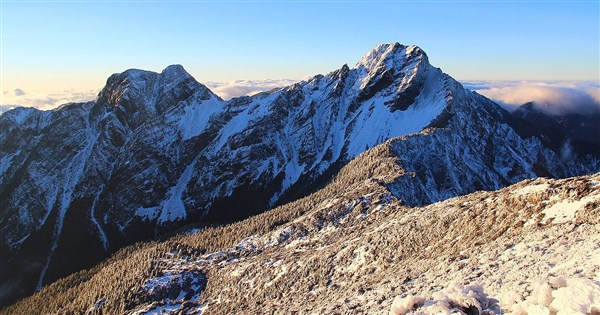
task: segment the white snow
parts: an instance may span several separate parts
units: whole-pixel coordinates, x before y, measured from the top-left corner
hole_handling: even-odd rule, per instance
[[[593,314],[600,312],[600,282],[582,278],[572,278],[566,279],[554,276],[547,281],[542,281],[536,284],[532,283],[532,290],[525,300],[517,293],[510,291],[503,292],[499,299],[490,297],[484,292],[484,288],[479,284],[464,286],[455,285],[427,296],[417,296],[409,295],[405,297],[397,296],[393,301],[390,312],[391,315],[410,314],[447,314],[464,311],[470,307],[476,308],[479,312],[485,311],[489,314],[512,314],[535,315],[552,314],[556,315]]]
[[[552,277],[546,281],[542,281],[532,284],[532,290],[529,295],[523,300],[520,295],[513,292],[505,292],[500,300],[505,304],[501,305],[512,314],[526,314],[530,315],[545,314],[567,315],[574,314],[594,314],[600,311],[600,282],[593,280],[582,278],[570,278]]]
[[[395,315],[401,315],[406,314],[416,306],[417,307],[421,306],[425,303],[425,299],[421,297],[410,295],[402,299],[400,296],[395,297],[391,309],[390,314]]]
[[[91,207],[90,212],[90,218],[92,222],[96,227],[97,230],[100,235],[101,240],[105,251],[108,251],[109,242],[104,230],[102,228],[95,216],[95,209],[98,198],[99,197],[96,197]]]
[[[19,107],[14,110],[10,111],[6,116],[7,117],[11,117],[17,124],[21,125],[31,114],[35,109],[27,107]]]
[[[177,304],[168,304],[157,306],[148,310],[145,309],[137,311],[132,313],[132,315],[157,315],[174,314],[178,314],[177,310],[178,311],[181,307],[183,305],[179,303]]]
[[[414,104],[404,111],[398,110],[392,113],[384,103],[389,100],[389,97],[375,96],[367,101],[372,109],[371,111],[368,106],[362,106],[355,118],[356,126],[348,137],[347,143],[348,147],[347,151],[350,158],[355,157],[366,149],[373,147],[387,139],[410,134],[418,132],[424,129],[431,121],[437,117],[447,105],[445,98],[444,80],[441,71],[434,69],[429,69],[426,73],[428,84],[425,84],[423,89],[419,95],[415,100]],[[401,83],[399,89],[406,88]],[[408,70],[413,71],[412,67],[407,67]],[[407,82],[406,85],[411,84]]]
[[[12,244],[13,248],[14,247],[20,244],[26,240],[30,235],[31,234],[28,234],[26,235]]]
[[[533,194],[540,193],[549,189],[549,184],[545,183],[544,184],[528,185],[521,188],[515,191],[514,193],[518,195],[528,195]]]
[[[187,214],[182,198],[182,194],[185,190],[192,177],[196,161],[195,160],[187,166],[176,185],[172,187],[168,193],[169,197],[161,203],[159,207],[160,215],[158,219],[159,223],[170,221],[174,221],[186,218]]]
[[[214,144],[214,152],[218,152],[226,144],[230,137],[243,131],[247,128],[251,121],[257,120],[266,115],[269,114],[270,105],[279,94],[276,93],[269,95],[265,98],[255,98],[252,103],[248,105],[245,109],[230,120],[220,131],[218,138],[218,142]]]
[[[96,136],[95,136],[87,125],[85,142],[86,146],[74,156],[67,166],[63,171],[62,177],[64,181],[61,188],[61,202],[59,208],[57,222],[52,237],[52,243],[46,262],[43,267],[36,287],[36,291],[39,291],[42,287],[44,277],[51,260],[54,251],[56,250],[64,222],[65,215],[67,210],[70,205],[75,187],[83,175],[86,163],[97,140]]]
[[[179,126],[184,140],[187,140],[200,134],[206,129],[209,120],[211,116],[223,110],[224,107],[223,102],[216,98],[212,98],[199,104],[197,103],[185,107],[185,112],[183,115],[175,117],[175,119],[179,120]]]
[[[144,207],[140,207],[136,210],[135,215],[142,218],[143,219],[152,220],[156,218],[157,214],[157,208],[159,207],[150,207],[146,208]]]
[[[600,195],[591,195],[583,198],[579,200],[571,201],[567,199],[559,202],[543,210],[544,216],[543,223],[551,222],[556,224],[559,223],[563,223],[573,221],[576,217],[577,212],[583,210],[586,204],[593,201],[600,200]]]
[[[567,279],[565,286],[558,289],[552,292],[552,296],[553,300],[550,304],[550,310],[557,310],[557,315],[568,314],[574,314],[579,313],[584,314],[588,314],[600,312],[600,283],[586,279]]]
[[[492,312],[492,314],[501,314],[497,304],[497,300],[488,298],[482,286],[478,284],[464,286],[452,285],[445,289],[434,293],[428,297],[410,295],[404,298],[397,296],[394,300],[390,311],[390,315],[401,315],[410,313],[423,314],[463,314],[464,310],[471,308],[476,308],[480,314],[484,311]]]
[[[21,151],[19,150],[12,154],[8,154],[0,158],[0,176],[2,176],[11,165],[12,161],[12,160],[14,157],[19,155]]]

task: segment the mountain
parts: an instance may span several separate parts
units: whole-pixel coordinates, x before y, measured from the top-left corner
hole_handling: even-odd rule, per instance
[[[93,265],[125,245],[159,236],[189,223],[201,223],[208,226],[234,222],[313,193],[330,181],[343,167],[362,153],[382,143],[402,172],[384,185],[405,206],[419,206],[480,190],[495,190],[525,179],[539,176],[564,177],[597,172],[600,168],[600,149],[593,145],[584,156],[561,156],[560,149],[546,144],[544,134],[527,120],[513,116],[485,97],[465,89],[455,80],[429,64],[427,56],[419,47],[396,44],[375,46],[352,68],[345,65],[338,70],[281,89],[225,101],[197,82],[180,66],[170,66],[160,73],[132,70],[110,76],[95,102],[68,104],[51,111],[18,108],[0,115],[0,271],[2,302],[11,301],[71,273]]]
[[[600,114],[591,112],[586,114],[565,112],[567,113],[547,114],[537,106],[535,102],[528,102],[515,109],[512,113],[514,116],[526,120],[533,125],[540,131],[548,136],[547,143],[551,146],[556,146],[561,144],[568,140],[574,150],[574,154],[580,154],[584,155],[589,153],[589,149],[594,147],[600,144]]]
[[[386,183],[392,182],[404,172],[390,148],[393,140],[364,153],[344,167],[329,185],[309,196],[231,225],[194,230],[160,242],[141,243],[125,248],[98,266],[72,275],[43,288],[40,292],[0,311],[1,314],[57,313],[92,314],[284,314],[292,313],[347,314],[438,314],[442,313],[475,314],[592,314],[600,308],[599,248],[600,174],[557,180],[544,179],[527,180],[497,191],[479,192],[442,201],[422,207],[407,207],[391,193]]]

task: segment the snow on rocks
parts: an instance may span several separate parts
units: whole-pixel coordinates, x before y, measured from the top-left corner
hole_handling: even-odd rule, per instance
[[[531,290],[525,298],[521,299],[519,295],[512,292],[505,293],[501,300],[503,308],[513,314],[554,314],[558,315],[577,314],[597,314],[600,310],[600,282],[596,280],[592,280],[584,278],[571,278],[553,277],[544,281],[540,281],[531,284]]]
[[[142,302],[129,313],[133,315],[150,314],[179,314],[183,312],[188,313],[193,310],[197,310],[202,307],[197,301],[206,285],[207,280],[205,275],[202,271],[200,264],[190,257],[180,256],[174,251],[167,254],[165,258],[155,262],[159,266],[158,271],[158,275],[147,280],[136,295],[138,300]]]
[[[556,203],[543,211],[544,215],[542,222],[547,223],[551,222],[556,224],[559,223],[564,223],[572,221],[576,218],[578,212],[585,209],[584,208],[587,204],[600,201],[600,194],[595,194],[575,201],[567,200],[563,200]]]
[[[434,293],[428,297],[417,296],[409,295],[403,298],[399,296],[394,299],[389,315],[420,314],[479,314],[483,315],[488,314],[500,314],[497,300],[489,297],[485,293],[481,285],[475,284],[476,285],[461,286],[455,285]]]
[[[514,193],[518,195],[528,195],[543,192],[549,189],[551,187],[546,183],[542,184],[531,185],[525,186],[515,191]]]
[[[525,299],[518,293],[511,291],[503,292],[499,300],[488,296],[480,284],[464,286],[453,286],[434,293],[429,296],[417,296],[409,295],[405,297],[397,296],[393,301],[390,312],[391,315],[417,314],[482,314],[545,315],[597,314],[600,310],[600,282],[583,278],[571,278],[553,277],[548,280],[530,284],[531,289]]]

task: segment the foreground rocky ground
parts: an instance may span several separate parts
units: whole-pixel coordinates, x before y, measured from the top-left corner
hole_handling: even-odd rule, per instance
[[[262,222],[284,221],[252,234],[247,229],[257,221],[248,220],[220,229],[193,230],[165,241],[142,244],[126,249],[98,267],[66,278],[8,309],[4,313],[50,312],[64,313],[191,314],[403,314],[415,311],[434,314],[458,311],[467,314],[597,314],[600,310],[600,174],[557,180],[542,179],[528,180],[494,192],[479,192],[422,207],[405,207],[388,192],[385,175],[346,185],[343,173],[322,196],[336,192],[335,198],[322,198],[319,193],[262,215]],[[273,218],[310,204],[310,210],[296,213],[294,218]],[[210,236],[220,240],[220,245],[205,243]],[[249,234],[245,237],[231,238],[229,247],[227,232],[234,235]]]
[[[206,314],[249,313],[382,314],[389,311],[395,297],[399,296],[392,311],[400,315],[422,305],[420,310],[435,314],[452,309],[475,315],[473,308],[493,314],[512,312],[518,314],[570,314],[577,313],[588,314],[600,311],[600,230],[597,225],[600,215],[600,175],[562,180],[541,179],[523,182],[496,192],[480,192],[419,208],[405,208],[377,185],[364,183],[365,195],[357,191],[322,204],[320,208],[267,234],[246,239],[235,248],[206,255],[182,265],[180,270],[189,270],[190,265],[201,265],[208,278],[208,285],[199,300],[201,310]],[[417,298],[401,299],[413,295]]]

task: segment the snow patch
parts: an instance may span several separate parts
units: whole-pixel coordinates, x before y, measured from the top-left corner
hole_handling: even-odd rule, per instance
[[[195,104],[185,107],[185,113],[179,117],[174,118],[179,120],[179,126],[184,141],[201,134],[206,129],[209,120],[211,116],[223,110],[223,102],[216,98],[212,98],[199,104]]]
[[[90,217],[92,222],[96,227],[102,241],[104,250],[108,251],[109,242],[104,230],[102,228],[95,216],[95,209],[98,198],[99,197],[96,197],[91,207],[90,213]]]
[[[0,158],[0,176],[2,176],[10,166],[11,166],[13,157],[17,156],[19,155],[21,151],[19,150],[12,154],[8,154]]]
[[[474,285],[462,286],[454,285],[444,290],[433,293],[430,297],[416,296],[410,295],[404,298],[396,297],[393,302],[390,312],[391,315],[402,315],[411,313],[418,314],[501,314],[498,304],[498,300],[489,297],[484,291],[481,285],[475,283]]]
[[[52,237],[52,243],[46,262],[42,268],[41,271],[36,288],[36,291],[41,290],[46,271],[50,264],[52,256],[58,245],[58,241],[63,228],[64,220],[67,210],[71,203],[75,187],[83,175],[86,163],[97,140],[90,129],[89,124],[86,133],[86,146],[78,153],[74,156],[68,165],[63,171],[62,177],[64,182],[61,188],[62,196],[58,213],[58,217]],[[50,212],[51,208],[47,211]]]
[[[600,312],[600,282],[583,278],[570,278],[566,279],[559,277],[554,277],[546,281],[542,281],[534,284],[532,290],[525,300],[522,300],[519,295],[512,292],[505,292],[501,299],[503,305],[501,306],[512,314],[526,314],[530,315],[543,314],[554,314],[558,315],[577,314],[595,314]]]
[[[160,216],[158,219],[158,223],[180,220],[186,218],[187,214],[182,198],[182,195],[192,177],[195,165],[195,161],[186,167],[178,182],[169,192],[169,196],[160,206]]]
[[[549,184],[545,183],[544,184],[530,185],[528,185],[519,189],[515,190],[513,193],[517,195],[527,195],[539,193],[543,192],[549,189]]]
[[[543,210],[544,216],[542,222],[545,223],[551,221],[556,224],[559,223],[564,223],[573,221],[576,218],[577,212],[583,210],[586,205],[590,202],[600,199],[600,196],[596,195],[591,195],[575,201],[565,200],[559,202],[555,204],[550,207]]]
[[[157,214],[157,207],[150,207],[146,208],[144,207],[140,207],[136,210],[135,215],[145,220],[150,220],[150,221],[156,218]]]

